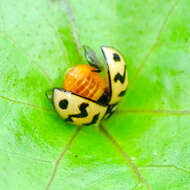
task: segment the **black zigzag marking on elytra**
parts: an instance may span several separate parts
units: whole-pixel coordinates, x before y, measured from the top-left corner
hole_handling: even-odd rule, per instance
[[[126,64],[124,67],[124,72],[122,76],[120,73],[117,73],[114,78],[114,81],[117,82],[118,80],[123,84],[125,82],[126,74]]]
[[[67,119],[65,120],[68,121],[73,122],[72,118],[74,117],[75,118],[81,118],[89,116],[88,115],[87,110],[86,112],[86,108],[90,105],[86,103],[82,103],[79,107],[79,110],[82,112],[78,114],[75,114],[69,115]]]
[[[83,124],[87,126],[90,125],[94,124],[98,121],[99,115],[100,113],[99,113],[95,115],[94,116],[91,122],[85,124]]]
[[[121,97],[125,95],[126,91],[127,90],[124,90],[120,92],[118,96]]]

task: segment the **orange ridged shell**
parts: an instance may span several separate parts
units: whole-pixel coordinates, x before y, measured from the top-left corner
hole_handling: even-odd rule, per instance
[[[78,65],[69,69],[66,73],[63,84],[63,89],[70,91],[81,96],[86,97],[95,101],[97,101],[103,94],[107,88],[108,87],[107,82],[96,72],[92,72],[96,70],[95,68],[89,65],[81,64]]]

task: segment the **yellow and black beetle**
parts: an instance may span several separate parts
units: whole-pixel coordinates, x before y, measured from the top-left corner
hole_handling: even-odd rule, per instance
[[[101,62],[98,59],[96,55],[89,47],[85,46],[86,59],[90,65],[81,64],[71,68],[66,73],[62,88],[54,88],[52,98],[54,106],[58,114],[65,120],[71,122],[76,125],[89,125],[94,124],[99,122],[103,119],[109,118],[116,109],[119,102],[124,95],[128,84],[128,79],[125,61],[121,54],[116,50],[114,48],[105,46],[101,47],[104,57],[106,63],[106,67],[103,67]],[[106,80],[99,74],[104,70],[106,70]]]

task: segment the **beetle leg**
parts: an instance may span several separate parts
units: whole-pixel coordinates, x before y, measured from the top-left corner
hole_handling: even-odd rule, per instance
[[[53,90],[51,89],[52,90],[47,90],[46,93],[47,98],[51,101],[52,101],[53,97]]]

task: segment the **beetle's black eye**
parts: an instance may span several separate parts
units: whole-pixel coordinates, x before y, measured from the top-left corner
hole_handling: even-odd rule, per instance
[[[64,99],[59,102],[59,107],[63,109],[67,109],[68,105],[68,100],[66,99]]]
[[[120,56],[116,53],[114,53],[113,56],[114,61],[118,62],[119,60],[120,62]]]

